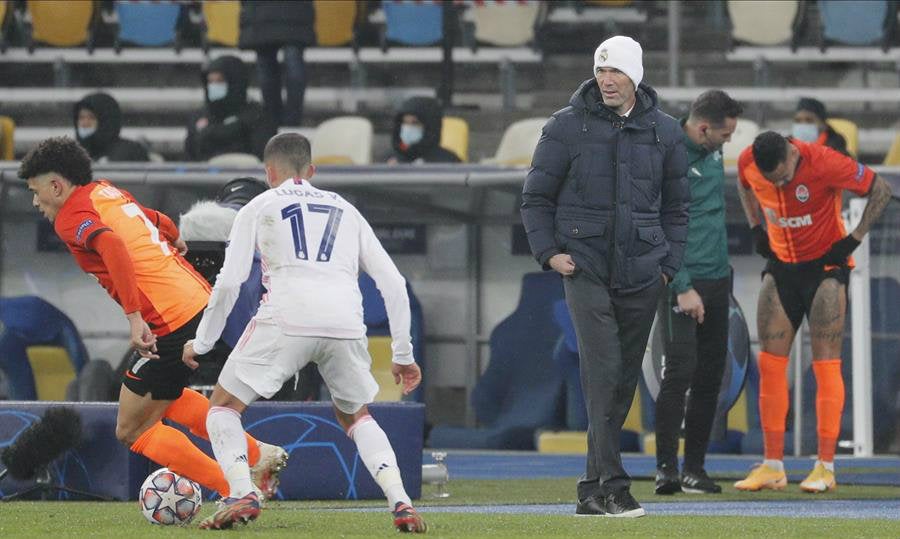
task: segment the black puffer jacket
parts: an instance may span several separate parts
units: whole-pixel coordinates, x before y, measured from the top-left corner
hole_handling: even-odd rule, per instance
[[[640,85],[635,106],[627,118],[621,117],[603,104],[596,81],[592,78],[582,84],[572,97],[569,106],[553,114],[544,127],[523,190],[522,216],[532,252],[546,270],[551,256],[569,252],[579,270],[621,292],[637,291],[649,285],[663,273],[671,280],[680,267],[687,234],[689,190],[686,178],[687,161],[682,132],[678,122],[658,109],[656,92],[647,85]]]
[[[313,2],[308,0],[271,1],[263,0],[245,0],[241,2],[239,47],[243,49],[256,49],[268,47],[279,47],[283,45],[297,45],[303,47],[315,45],[316,41],[314,26],[315,15]]]
[[[116,100],[110,95],[103,93],[94,93],[86,96],[73,107],[73,122],[78,143],[87,150],[93,161],[121,162],[125,161],[144,162],[149,160],[148,152],[144,146],[135,141],[124,139],[119,136],[122,124],[122,117],[120,108]],[[92,112],[97,118],[97,130],[88,137],[82,138],[77,132],[79,111],[86,109]]]
[[[222,56],[212,61],[201,72],[205,103],[204,112],[188,123],[188,132],[185,144],[185,152],[189,160],[207,160],[214,156],[226,153],[249,153],[261,158],[266,143],[278,131],[258,103],[247,100],[248,75],[246,65],[236,56]],[[227,97],[216,101],[210,101],[206,88],[207,74],[214,71],[222,73],[228,84]],[[198,129],[196,122],[199,117],[205,117],[209,122],[204,128]]]
[[[400,107],[394,119],[392,138],[393,157],[400,163],[410,163],[419,160],[428,163],[457,163],[461,161],[455,153],[440,146],[443,116],[443,111],[439,101],[430,97],[421,96],[408,98]],[[402,119],[407,113],[416,116],[423,125],[423,138],[417,143],[407,147],[400,139],[400,130]]]

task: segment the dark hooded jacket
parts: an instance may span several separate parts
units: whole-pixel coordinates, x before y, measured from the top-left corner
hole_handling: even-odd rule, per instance
[[[145,147],[136,141],[124,139],[119,136],[122,125],[122,116],[120,108],[116,100],[110,95],[103,93],[94,93],[86,96],[75,105],[73,111],[73,120],[77,140],[81,146],[85,148],[93,161],[103,161],[118,162],[127,161],[140,162],[149,161],[149,156]],[[83,109],[90,110],[97,118],[97,129],[93,134],[85,138],[79,136],[77,130],[79,112]]]
[[[314,24],[315,19],[314,4],[310,1],[281,1],[245,0],[241,1],[239,47],[243,49],[256,49],[268,47],[279,47],[284,45],[311,46],[316,43]]]
[[[650,86],[641,84],[636,93],[636,104],[628,117],[621,117],[603,104],[595,79],[588,79],[572,96],[569,106],[553,114],[543,128],[523,190],[522,217],[532,252],[545,269],[549,269],[548,261],[554,254],[567,253],[573,257],[577,271],[624,293],[638,291],[650,285],[664,273],[671,280],[680,267],[687,235],[689,190],[686,178],[687,162],[682,130],[678,122],[658,109],[656,93]]]
[[[201,74],[204,91],[205,108],[202,115],[195,117],[188,125],[188,132],[185,144],[185,151],[189,160],[197,160],[204,161],[223,153],[252,153],[261,159],[264,148],[269,139],[276,134],[276,128],[264,112],[260,104],[247,100],[248,72],[246,66],[240,59],[234,56],[222,56],[212,61],[203,69]],[[211,72],[219,72],[223,74],[229,87],[225,98],[211,102],[207,91],[207,74]],[[207,118],[208,126],[198,130],[195,122],[201,117]]]
[[[400,163],[411,163],[419,160],[429,163],[457,163],[461,161],[455,153],[440,146],[443,115],[442,107],[436,99],[428,97],[412,97],[405,101],[396,114],[393,125],[392,138],[393,157]],[[411,114],[417,117],[423,125],[423,137],[419,142],[408,147],[400,140],[400,130],[404,114]]]

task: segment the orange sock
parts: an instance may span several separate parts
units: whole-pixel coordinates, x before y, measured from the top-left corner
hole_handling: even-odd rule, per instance
[[[170,405],[165,412],[164,417],[187,427],[193,434],[206,440],[210,439],[206,430],[206,419],[209,408],[209,400],[201,394],[186,387],[181,396]],[[248,464],[252,467],[259,461],[260,451],[256,441],[251,435],[245,433],[248,446]]]
[[[146,457],[178,474],[189,478],[197,482],[206,489],[215,490],[223,497],[227,497],[230,492],[229,485],[219,464],[194,445],[184,433],[172,427],[163,425],[161,421],[156,423],[141,435],[131,447],[131,450]]]
[[[765,352],[760,352],[758,361],[760,374],[759,407],[761,423],[764,437],[764,449],[765,459],[778,460],[783,460],[785,427],[789,403],[787,376],[788,357],[775,355]]]
[[[826,462],[833,462],[835,454],[837,441],[840,432],[842,412],[845,398],[845,390],[841,370],[841,359],[833,359],[817,360],[813,362],[813,368],[817,384],[816,405],[817,419],[818,453],[819,460]]]

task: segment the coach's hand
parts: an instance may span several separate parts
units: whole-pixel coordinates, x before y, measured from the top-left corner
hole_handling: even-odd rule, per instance
[[[572,258],[569,254],[561,253],[555,255],[549,259],[548,264],[556,271],[564,276],[571,275],[575,272],[575,264]]]
[[[395,383],[400,384],[402,381],[402,390],[404,395],[407,395],[417,388],[421,380],[421,371],[418,365],[415,363],[404,365],[392,363],[391,371],[394,377]]]
[[[770,259],[775,259],[775,255],[770,246],[768,236],[766,231],[761,224],[752,227],[753,238],[756,252],[765,258]]]
[[[695,289],[692,288],[677,295],[677,304],[680,311],[694,318],[698,324],[702,324],[704,320],[705,311],[702,299]]]
[[[833,244],[827,253],[821,259],[824,265],[830,265],[837,266],[845,264],[851,253],[862,243],[851,235],[848,235]]]
[[[184,345],[183,349],[182,360],[184,364],[193,370],[195,370],[199,367],[199,363],[195,360],[198,355],[193,348],[193,340],[188,340]]]

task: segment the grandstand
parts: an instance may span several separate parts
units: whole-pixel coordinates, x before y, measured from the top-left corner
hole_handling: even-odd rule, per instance
[[[658,90],[662,109],[678,118],[701,91],[720,87],[745,104],[744,147],[762,129],[788,133],[798,97],[809,96],[825,102],[832,117],[847,120],[856,130],[859,161],[875,167],[900,194],[900,17],[895,1],[767,1],[561,0],[315,1],[333,28],[317,28],[320,45],[306,49],[307,87],[302,125],[285,128],[310,136],[315,157],[342,158],[321,163],[316,184],[349,197],[375,226],[421,304],[425,419],[441,441],[466,440],[465,448],[583,451],[583,428],[566,423],[564,381],[521,377],[527,390],[503,392],[512,372],[490,373],[492,357],[514,366],[517,355],[539,349],[554,355],[563,333],[553,325],[549,343],[518,344],[519,332],[538,339],[520,297],[527,286],[539,291],[541,310],[552,304],[558,291],[526,275],[539,270],[525,245],[518,210],[522,182],[544,119],[565,106],[578,83],[591,77],[591,55],[598,42],[616,33],[633,36],[644,49],[644,81]],[[73,135],[72,108],[84,95],[101,89],[116,98],[123,112],[123,135],[149,147],[154,163],[103,163],[94,170],[174,218],[236,176],[264,176],[261,166],[230,161],[185,163],[184,141],[190,116],[204,104],[199,72],[207,60],[233,53],[252,65],[255,53],[234,48],[233,18],[238,1],[135,0],[68,2],[0,0],[0,297],[38,295],[73,319],[90,357],[117,366],[127,348],[127,326],[119,311],[53,242],[53,235],[30,207],[30,194],[14,179],[18,159],[46,136]],[[900,450],[900,362],[900,314],[900,203],[894,200],[864,246],[870,258],[850,298],[856,305],[846,330],[845,357],[853,357],[840,452],[867,456]],[[444,98],[446,129],[458,129],[452,143],[464,149],[468,161],[460,165],[387,166],[395,108],[414,94]],[[726,150],[729,241],[735,276],[734,294],[746,314],[753,357],[756,351],[756,298],[762,259],[754,255],[735,187],[734,158],[743,147],[736,143]],[[722,426],[717,451],[759,455],[761,444],[754,394],[743,391]],[[439,5],[444,16],[433,36],[407,35],[391,21],[390,8]],[[626,424],[633,435],[622,446],[640,454],[652,451],[649,393],[644,388]],[[797,456],[814,453],[815,414],[793,416],[787,450]],[[503,413],[477,408],[499,394],[516,402],[530,424],[525,432],[503,430]],[[326,122],[341,117],[363,131],[352,133],[365,147],[332,150]],[[168,10],[159,32],[146,35],[127,25],[129,8]],[[797,351],[796,396],[814,409],[809,352]],[[497,327],[502,341],[517,343],[499,351],[492,346]],[[549,356],[522,363],[552,369]],[[578,431],[554,441],[540,435],[567,430]],[[261,99],[254,69],[249,98]],[[46,15],[70,9],[73,15],[59,19]],[[871,287],[870,313],[861,297]],[[78,374],[67,364],[67,382]],[[515,16],[516,26],[497,23]],[[330,12],[340,3],[348,13]]]

